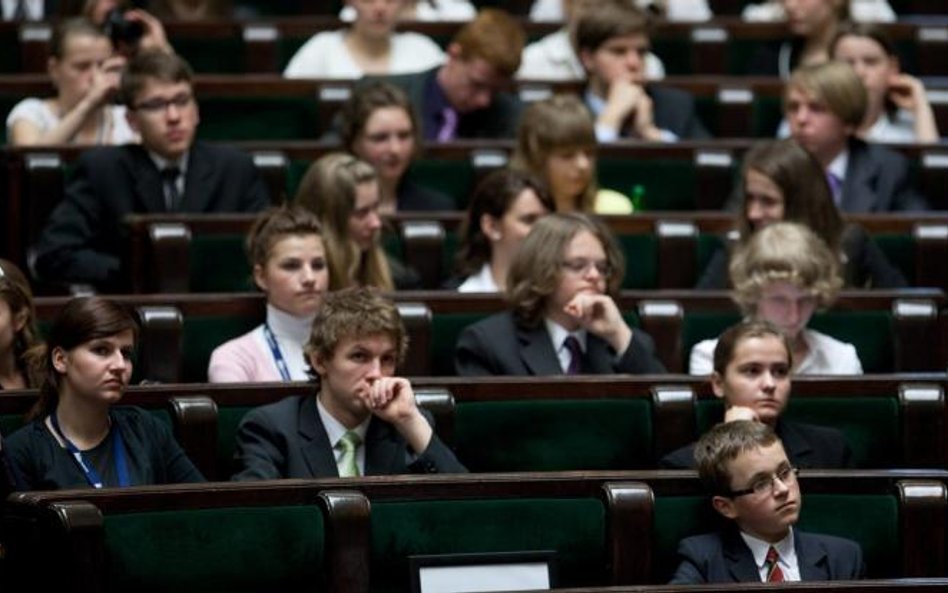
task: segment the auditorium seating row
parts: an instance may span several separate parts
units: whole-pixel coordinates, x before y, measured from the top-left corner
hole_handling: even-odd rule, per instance
[[[164,27],[175,50],[188,60],[196,71],[204,73],[279,73],[307,39],[321,31],[339,29],[340,23],[334,17],[307,16],[253,21],[230,20],[193,22],[167,22]],[[790,37],[783,23],[749,23],[733,17],[722,17],[705,23],[658,23],[651,35],[653,51],[661,58],[669,75],[710,74],[744,75],[758,46]],[[948,72],[943,56],[946,40],[946,26],[942,20],[917,23],[903,22],[884,25],[896,44],[905,71],[921,76],[941,76]],[[3,22],[0,26],[0,43],[11,49],[0,58],[0,72],[45,72],[53,26],[47,23],[22,24]],[[460,23],[412,22],[403,27],[427,35],[444,48],[460,27]],[[534,23],[524,21],[524,27],[529,40],[535,40],[558,29],[557,23]]]
[[[844,291],[831,309],[814,316],[810,326],[856,346],[865,373],[942,372],[946,370],[946,338],[945,293],[927,288],[890,291]],[[167,382],[205,381],[208,361],[213,348],[258,326],[264,320],[264,296],[258,293],[232,294],[175,294],[114,296],[110,298],[137,310],[142,326],[137,379]],[[641,328],[654,339],[658,357],[670,372],[687,372],[690,348],[701,340],[713,338],[740,318],[740,313],[725,291],[622,291],[618,304],[632,328]],[[409,355],[400,372],[414,376],[453,376],[455,343],[464,327],[507,307],[498,295],[468,295],[444,291],[400,291],[392,294],[406,325],[410,341]],[[37,314],[42,328],[64,304],[68,297],[41,297],[36,300]]]
[[[231,141],[312,140],[331,130],[333,120],[343,102],[351,96],[354,82],[333,80],[287,80],[274,75],[199,75],[195,82],[202,113],[199,135],[206,139]],[[698,115],[715,138],[769,138],[774,136],[782,116],[782,97],[784,84],[779,78],[718,76],[704,70],[701,76],[675,76],[667,78],[662,84],[684,90],[695,96]],[[7,114],[22,97],[54,95],[54,90],[46,75],[2,75],[0,79],[0,112]],[[575,83],[533,81],[517,83],[516,91],[524,102],[532,102],[556,93],[581,93],[582,86]],[[948,131],[948,85],[943,78],[928,80],[927,94],[940,129]]]
[[[704,377],[673,376],[547,377],[448,378],[418,377],[412,379],[419,403],[433,414],[437,433],[472,472],[632,470],[656,468],[661,457],[692,442],[722,418],[723,411]],[[835,427],[843,432],[857,468],[947,468],[945,391],[948,383],[945,373],[872,375],[857,377],[796,377],[787,413],[790,419]],[[226,479],[234,473],[235,434],[242,418],[252,409],[293,395],[314,395],[315,385],[304,383],[221,384],[193,383],[134,386],[126,393],[123,403],[145,407],[173,428],[178,441],[202,472],[210,479]],[[25,414],[37,399],[35,389],[9,392],[0,399],[0,431],[7,435],[22,425]]]
[[[589,472],[585,473],[386,477],[152,487],[13,494],[5,505],[2,525],[10,590],[67,588],[72,591],[331,591],[389,593],[409,591],[411,559],[421,555],[552,551],[559,587],[632,586],[666,581],[674,568],[676,543],[684,536],[713,530],[720,525],[693,474],[681,472]],[[800,480],[805,497],[799,527],[847,537],[861,543],[870,578],[937,578],[945,575],[946,472],[849,472],[803,471]],[[906,583],[885,590],[934,590]],[[836,585],[821,583],[820,590],[836,590]]]

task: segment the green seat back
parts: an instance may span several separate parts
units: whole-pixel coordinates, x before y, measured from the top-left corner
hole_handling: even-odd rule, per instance
[[[192,238],[189,253],[189,286],[192,292],[243,292],[254,291],[256,287],[252,280],[252,274],[244,246],[245,238],[243,234],[195,234]]]
[[[695,74],[691,58],[692,50],[690,40],[685,37],[679,37],[675,38],[667,37],[653,38],[652,52],[660,56],[665,69],[666,75],[690,75]]]
[[[0,435],[4,436],[8,436],[18,429],[23,425],[23,416],[20,414],[2,414],[0,417]]]
[[[465,327],[486,317],[487,313],[434,313],[432,320],[432,340],[430,352],[433,376],[451,376],[456,374],[454,362],[456,344],[459,336]]]
[[[209,96],[199,98],[201,105],[201,122],[197,132],[202,139],[222,141],[300,140],[316,140],[321,134],[318,116],[318,102],[315,97],[237,97]]]
[[[234,456],[237,430],[242,420],[256,406],[246,406],[224,405],[218,403],[218,410],[217,441],[218,467],[225,474],[218,477],[225,481],[235,469]]]
[[[616,238],[625,258],[626,270],[622,285],[623,289],[655,289],[658,285],[658,243],[656,237],[651,234],[643,235],[623,234]]]
[[[895,371],[894,365],[895,355],[893,345],[893,333],[891,321],[891,314],[889,310],[878,311],[835,311],[815,314],[808,327],[855,346],[865,373],[890,373]]]
[[[795,398],[791,395],[786,412],[786,417],[795,421],[836,428],[841,431],[852,452],[855,465],[861,468],[875,467],[880,468],[895,467],[903,463],[900,453],[902,449],[899,406],[895,397],[874,397],[840,398],[828,394],[824,396],[815,395],[804,398]],[[723,418],[723,406],[719,400],[704,400],[698,402],[696,409],[697,426],[699,434],[703,434]]]
[[[109,589],[117,591],[182,592],[257,592],[287,590],[312,590],[323,573],[324,555],[324,526],[322,514],[316,506],[276,506],[217,509],[198,509],[106,515],[104,521],[106,548],[108,552]]]
[[[185,317],[182,332],[182,382],[207,382],[207,370],[210,357],[213,350],[227,341],[248,332],[261,323],[262,319],[255,316],[251,317],[224,317],[195,315]]]
[[[862,546],[868,575],[873,578],[890,578],[899,576],[900,541],[898,504],[894,496],[874,494],[805,494],[806,484],[804,479],[801,483],[804,499],[798,526],[800,530],[839,536],[854,540]],[[725,520],[714,512],[706,496],[658,496],[655,502],[655,520],[653,532],[654,574],[656,582],[665,582],[671,577],[677,564],[676,552],[679,541],[684,537],[715,531],[726,525]]]
[[[556,553],[557,572],[560,586],[604,585],[606,522],[605,509],[600,501],[592,499],[493,499],[489,500],[395,502],[373,502],[371,516],[372,546],[372,592],[379,593],[408,591],[409,573],[408,557],[414,555],[476,553],[552,550]]]
[[[628,399],[544,400],[538,399],[479,402],[462,402],[457,405],[455,425],[457,455],[474,472],[600,470],[615,470],[651,467],[652,443],[651,407],[648,401]]]
[[[684,316],[682,324],[682,344],[683,368],[688,369],[691,350],[695,344],[703,340],[716,338],[726,329],[741,320],[740,314],[736,312],[687,312]]]
[[[880,233],[872,235],[876,243],[892,265],[899,269],[910,285],[914,285],[917,276],[915,266],[915,242],[911,234]]]
[[[410,178],[419,184],[431,189],[439,191],[451,196],[459,209],[467,207],[469,195],[473,189],[475,181],[474,168],[469,160],[442,160],[421,158],[411,166]]]
[[[635,186],[640,185],[644,191],[642,198],[643,209],[648,211],[693,210],[695,206],[696,177],[692,160],[652,159],[635,161],[627,158],[612,158],[600,157],[598,161],[598,178],[600,186],[618,191],[632,197]]]
[[[197,74],[239,74],[245,72],[245,46],[242,38],[238,35],[221,37],[173,37],[169,40],[175,51],[185,59]],[[202,128],[204,124],[204,109],[202,100]]]

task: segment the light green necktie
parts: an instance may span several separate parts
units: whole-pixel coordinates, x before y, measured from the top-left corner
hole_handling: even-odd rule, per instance
[[[356,452],[362,441],[361,437],[354,431],[348,431],[338,440],[337,447],[342,448],[342,455],[339,462],[339,471],[340,477],[359,477],[360,473],[357,462]]]

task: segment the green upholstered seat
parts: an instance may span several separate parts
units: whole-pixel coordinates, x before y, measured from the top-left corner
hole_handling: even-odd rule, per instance
[[[218,402],[217,449],[218,459],[218,468],[222,473],[217,479],[226,480],[236,471],[234,459],[237,429],[245,415],[256,407],[255,406],[227,405],[222,402]]]
[[[489,314],[481,312],[482,313],[434,313],[432,321],[432,340],[430,353],[432,374],[438,376],[448,376],[455,375],[454,356],[458,337],[465,327],[484,318]]]
[[[915,241],[911,235],[907,234],[881,233],[873,235],[876,243],[886,256],[891,264],[900,270],[910,285],[915,285],[916,276]]]
[[[254,291],[256,287],[252,280],[252,276],[245,249],[245,238],[243,234],[194,234],[189,249],[189,286],[192,292],[241,292]]]
[[[632,196],[634,187],[640,184],[644,190],[643,201],[643,209],[648,211],[693,210],[695,206],[696,175],[692,160],[653,159],[633,160],[626,158],[611,158],[600,156],[597,167],[599,183],[601,187],[615,190],[628,196]]]
[[[413,555],[553,550],[556,554],[557,572],[560,586],[606,585],[606,576],[602,571],[607,553],[606,542],[606,512],[602,503],[595,499],[495,499],[489,500],[458,500],[383,502],[373,501],[371,515],[371,540],[372,592],[380,593],[408,591],[409,573],[408,557]]]
[[[236,34],[232,36],[197,37],[191,36],[173,36],[169,40],[175,51],[185,59],[196,73],[221,74],[239,74],[245,72],[245,45],[242,38]],[[204,106],[202,102],[201,114],[203,127]]]
[[[229,340],[237,337],[251,330],[263,321],[260,317],[227,317],[191,315],[185,317],[182,332],[182,382],[203,382],[207,380],[207,371],[210,355],[214,349]]]
[[[626,270],[622,285],[623,289],[654,289],[658,287],[658,242],[655,236],[651,234],[638,235],[625,234],[615,237],[625,257]]]
[[[200,96],[201,121],[198,131],[199,137],[208,140],[256,140],[316,140],[321,134],[318,116],[318,102],[315,97],[248,97]]]
[[[600,470],[613,470],[651,467],[653,435],[650,404],[647,400],[616,399],[556,400],[550,399],[520,400],[457,403],[455,430],[457,455],[473,472]]]
[[[271,506],[198,509],[106,515],[104,519],[105,544],[108,556],[109,590],[122,591],[181,592],[250,592],[315,590],[323,571],[324,549],[324,522],[319,508],[314,506]]]
[[[862,468],[874,467],[879,468],[897,467],[906,463],[901,457],[900,409],[896,397],[855,397],[841,398],[826,394],[826,396],[812,395],[805,398],[795,398],[791,395],[786,412],[786,417],[796,421],[837,428],[841,431],[853,454],[853,460],[856,466]],[[697,429],[701,435],[723,418],[723,406],[719,400],[704,400],[698,402],[696,408]]]

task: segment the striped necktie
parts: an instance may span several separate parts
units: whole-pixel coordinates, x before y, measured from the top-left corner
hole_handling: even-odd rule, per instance
[[[336,446],[342,450],[342,455],[338,464],[340,477],[357,477],[361,475],[358,466],[356,453],[359,446],[362,442],[361,438],[355,431],[347,431],[339,440]]]
[[[779,554],[773,546],[770,546],[765,559],[764,566],[766,569],[766,582],[783,582],[785,581],[783,573],[778,563],[779,558]]]

